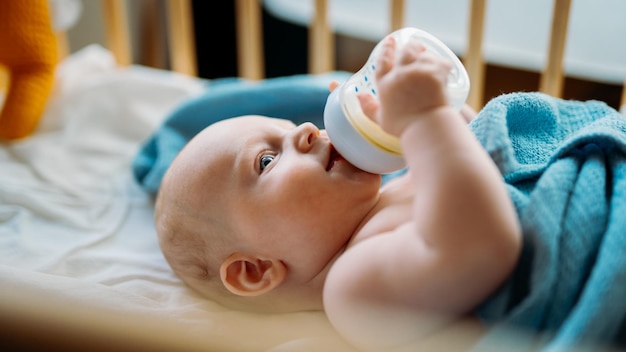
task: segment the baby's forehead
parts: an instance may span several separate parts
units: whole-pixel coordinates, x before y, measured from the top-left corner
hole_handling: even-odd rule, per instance
[[[204,129],[187,144],[176,158],[173,165],[170,169],[172,176],[169,181],[180,195],[184,194],[187,198],[187,202],[198,209],[208,207],[215,211],[209,204],[214,202],[222,204],[222,211],[227,208],[229,194],[234,192],[238,184],[237,180],[236,165],[247,165],[245,161],[239,164],[238,160],[248,154],[241,152],[247,149],[250,140],[255,141],[264,130],[285,130],[295,128],[295,124],[290,120],[255,115],[238,117],[220,121]]]
[[[235,144],[238,142],[242,142],[250,138],[260,137],[280,131],[284,132],[296,128],[295,123],[290,120],[286,119],[256,115],[246,115],[223,120],[207,127],[202,133],[204,136],[200,137],[207,143],[215,142],[218,143],[228,142],[230,144]]]
[[[241,116],[235,117],[229,119],[223,120],[224,124],[231,124],[241,128],[255,128],[259,126],[272,126],[291,127],[295,127],[295,123],[288,119],[274,117],[261,115],[245,115]]]
[[[222,120],[207,127],[192,139],[183,149],[174,162],[172,182],[176,183],[187,191],[189,197],[199,200],[190,202],[198,205],[205,204],[205,190],[209,193],[213,199],[223,199],[223,194],[232,191],[232,185],[236,183],[236,177],[235,168],[240,157],[246,154],[241,152],[248,148],[249,141],[258,139],[259,134],[263,134],[267,126],[267,131],[278,128],[283,129],[295,128],[295,124],[289,120],[255,115],[249,115]]]
[[[208,126],[191,140],[184,148],[182,158],[190,161],[195,164],[201,160],[228,159],[235,157],[250,140],[255,140],[269,133],[274,133],[278,130],[283,131],[292,129],[296,127],[295,123],[290,120],[279,118],[257,115],[246,115],[225,119]]]
[[[294,129],[297,126],[291,120],[279,118],[256,115],[247,115],[227,119],[220,121],[208,126],[191,140],[184,149],[186,149],[187,154],[193,154],[192,158],[196,158],[201,155],[212,154],[216,156],[230,157],[224,154],[231,154],[242,149],[248,142],[264,138],[269,135],[273,135]]]

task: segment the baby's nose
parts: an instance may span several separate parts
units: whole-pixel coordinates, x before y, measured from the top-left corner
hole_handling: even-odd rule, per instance
[[[295,135],[296,139],[295,141],[297,148],[303,151],[308,151],[312,146],[320,134],[320,131],[314,124],[306,122],[298,126]]]

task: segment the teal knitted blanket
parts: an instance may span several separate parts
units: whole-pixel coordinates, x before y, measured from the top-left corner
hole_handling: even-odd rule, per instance
[[[517,350],[567,351],[586,346],[593,350],[596,344],[626,347],[626,119],[615,110],[598,101],[579,102],[556,99],[539,93],[515,93],[501,96],[489,102],[470,126],[498,166],[503,175],[518,213],[524,236],[524,249],[516,270],[507,283],[475,312],[490,325],[489,331],[478,347],[492,346],[503,342]],[[510,340],[511,327],[523,330],[525,338]]]

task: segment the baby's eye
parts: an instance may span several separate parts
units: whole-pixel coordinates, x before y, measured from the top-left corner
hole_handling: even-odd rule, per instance
[[[259,160],[259,167],[262,172],[275,158],[275,156],[273,155],[263,155]]]

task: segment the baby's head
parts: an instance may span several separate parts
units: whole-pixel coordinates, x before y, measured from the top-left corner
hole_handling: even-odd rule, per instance
[[[221,121],[209,126],[192,139],[179,153],[164,176],[156,203],[155,221],[161,249],[172,268],[187,284],[211,299],[233,308],[270,311],[285,311],[321,309],[322,288],[327,271],[377,201],[381,177],[358,170],[336,154],[325,133],[309,123],[296,126],[288,120],[257,116],[242,116]]]

